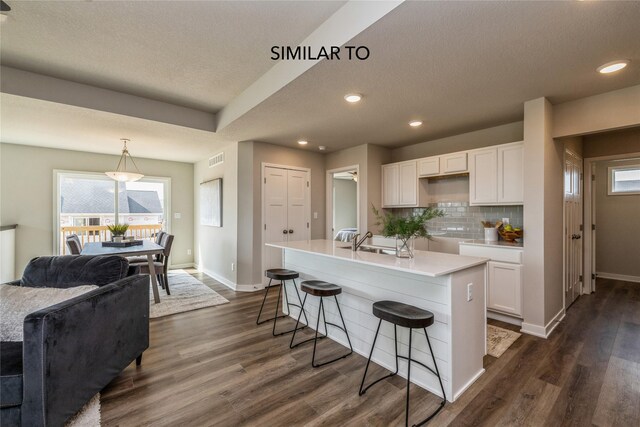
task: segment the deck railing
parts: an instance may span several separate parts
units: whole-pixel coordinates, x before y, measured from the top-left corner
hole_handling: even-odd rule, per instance
[[[60,241],[60,254],[65,254],[69,251],[66,245],[66,237],[72,234],[77,234],[82,244],[90,242],[98,242],[111,240],[111,234],[106,226],[64,226],[60,228],[61,232]],[[144,225],[130,225],[125,235],[132,236],[137,239],[145,239],[154,240],[157,233],[162,230],[162,224],[148,224]]]

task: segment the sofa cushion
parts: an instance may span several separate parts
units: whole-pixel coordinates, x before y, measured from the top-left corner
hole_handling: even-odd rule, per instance
[[[89,284],[99,286],[103,286],[126,277],[128,272],[128,262],[125,258],[113,255],[107,256],[94,256],[71,255],[67,256],[40,257],[32,259],[25,269],[21,282],[21,286],[36,287],[65,288]]]
[[[23,381],[22,377],[23,369],[22,349],[23,345],[22,342],[0,342],[0,408],[4,408],[21,405],[23,397]]]
[[[6,284],[0,284],[0,312],[2,315],[0,318],[0,341],[23,341],[23,325],[25,318],[28,314],[73,298],[77,296],[98,288],[98,286],[88,285],[74,287],[65,289],[34,287],[15,286]]]

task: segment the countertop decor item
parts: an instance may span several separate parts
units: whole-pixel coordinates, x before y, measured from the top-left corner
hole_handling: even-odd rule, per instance
[[[135,162],[129,152],[127,146],[127,142],[130,142],[130,140],[122,137],[121,141],[123,141],[123,147],[121,157],[115,171],[104,172],[107,176],[117,181],[124,182],[132,182],[137,181],[144,177],[144,176],[139,170]],[[135,169],[135,172],[129,171],[127,167],[127,158],[129,158]]]
[[[434,218],[444,216],[444,212],[438,209],[429,207],[423,209],[421,213],[406,216],[390,213],[381,214],[372,203],[372,210],[377,219],[376,225],[382,225],[381,234],[387,237],[396,237],[396,256],[402,258],[413,258],[414,237],[420,237],[431,238],[425,226],[426,222]]]
[[[523,230],[518,227],[514,227],[508,224],[498,228],[498,232],[501,238],[507,242],[515,242],[516,239],[522,238],[523,234]]]

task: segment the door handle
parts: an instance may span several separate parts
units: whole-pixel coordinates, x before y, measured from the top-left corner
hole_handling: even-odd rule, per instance
[[[288,230],[289,234],[293,234],[294,233],[293,229],[290,229]]]
[[[286,230],[283,230],[283,234],[288,234],[288,230],[284,229]]]
[[[581,237],[580,233],[579,235],[578,233],[575,238],[578,239],[582,238]]]

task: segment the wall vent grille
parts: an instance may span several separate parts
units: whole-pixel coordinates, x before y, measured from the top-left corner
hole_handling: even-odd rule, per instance
[[[224,162],[224,152],[221,152],[209,158],[209,168],[211,168],[221,164]]]

